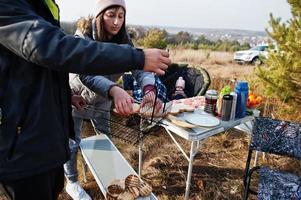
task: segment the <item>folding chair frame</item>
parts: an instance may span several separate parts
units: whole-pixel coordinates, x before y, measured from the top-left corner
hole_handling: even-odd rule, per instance
[[[250,189],[251,177],[253,173],[261,168],[260,166],[256,166],[250,169],[250,165],[252,157],[252,154],[254,150],[250,149],[249,150],[246,165],[245,171],[244,178],[243,182],[245,187],[244,195],[243,199],[246,200],[248,199],[249,193],[254,194],[252,195],[257,195],[257,192],[254,191]]]
[[[257,195],[259,193],[250,189],[251,180],[252,174],[256,171],[261,169],[261,167],[260,166],[256,166],[257,156],[257,152],[256,155],[255,160],[255,164],[253,168],[250,169],[251,162],[252,158],[252,155],[253,151],[259,152],[258,151],[251,148],[251,145],[250,145],[247,158],[245,170],[244,174],[243,183],[245,187],[245,189],[243,199],[246,200],[248,199],[249,194]],[[277,153],[270,153],[273,154],[285,156],[291,157],[293,156],[284,155]]]

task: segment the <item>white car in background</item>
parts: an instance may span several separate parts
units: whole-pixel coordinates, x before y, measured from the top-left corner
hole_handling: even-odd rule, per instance
[[[262,62],[261,58],[268,58],[268,51],[269,45],[258,45],[248,50],[234,52],[234,60],[239,63],[244,63],[242,64],[248,63],[256,65],[258,65],[262,64]]]

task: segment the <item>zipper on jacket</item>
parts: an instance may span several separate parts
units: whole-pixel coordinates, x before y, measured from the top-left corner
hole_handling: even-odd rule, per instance
[[[18,139],[18,138],[22,131],[22,127],[20,126],[19,125],[16,129],[16,133],[13,139],[13,141],[9,150],[8,155],[8,159],[9,161],[12,157],[14,153]]]
[[[0,125],[2,125],[2,109],[0,107]]]
[[[8,153],[8,158],[6,159],[11,160],[13,156],[13,155],[15,152],[15,151],[17,144],[18,139],[23,130],[21,129],[23,129],[23,125],[24,125],[26,113],[28,113],[29,106],[26,107],[28,108],[25,108],[24,112],[20,112],[24,114],[20,116],[22,117],[20,118],[15,131],[14,137],[12,142]],[[29,100],[26,101],[29,102]]]
[[[69,95],[67,93],[67,97],[66,97],[65,101],[61,98],[65,96],[66,96],[66,94],[63,92],[65,91],[69,90],[68,89],[60,87],[58,87],[59,93],[59,101],[61,108],[62,112],[61,113],[62,120],[61,120],[64,132],[63,137],[63,144],[65,148],[66,155],[68,154],[69,150],[69,144],[68,146],[69,137],[66,135],[69,134],[66,129],[68,124],[68,131],[69,129],[69,125],[70,127],[69,120],[67,121],[66,119],[67,117],[67,120],[69,116],[68,113],[68,109],[65,105],[64,103],[68,104],[68,101],[70,104],[71,106],[71,101],[69,102],[70,101],[66,100],[68,97],[68,95],[70,99],[71,100],[71,94]],[[69,82],[68,82],[65,84],[65,83],[63,75],[59,75],[58,73],[59,80],[62,86],[65,87],[67,86],[64,86],[69,84]],[[66,118],[65,117],[66,113],[67,114]],[[69,81],[69,79],[65,79],[67,80]],[[66,76],[70,77],[67,75],[66,75]],[[65,116],[64,114],[65,112]]]
[[[29,113],[30,106],[23,107],[20,112],[20,117],[16,124],[17,125],[15,131],[14,137],[8,152],[8,156],[7,159],[10,160],[11,160],[15,152],[18,140],[19,137],[22,132],[25,125],[26,117],[27,113]],[[31,96],[29,92],[28,95],[29,96],[24,97],[24,105],[30,105],[29,102],[31,101],[32,95]]]

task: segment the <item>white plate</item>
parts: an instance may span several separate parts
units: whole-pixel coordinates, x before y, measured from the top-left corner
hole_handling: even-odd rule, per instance
[[[199,126],[208,127],[212,127],[216,126],[220,124],[220,120],[215,117],[214,117],[210,115],[205,114],[189,113],[185,113],[185,115],[184,117],[186,121],[192,124],[198,125]]]

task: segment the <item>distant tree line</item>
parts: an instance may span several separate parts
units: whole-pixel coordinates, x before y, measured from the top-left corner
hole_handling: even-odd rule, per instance
[[[170,34],[165,30],[155,28],[153,29],[147,30],[141,27],[128,27],[128,31],[134,42],[137,46],[141,46],[147,48],[159,48],[163,49],[168,48],[172,49],[176,48],[191,49],[207,49],[215,51],[229,51],[231,52],[241,50],[249,49],[250,47],[249,43],[240,44],[238,41],[222,40],[213,41],[208,39],[203,35],[198,36],[197,38],[188,32],[184,31],[181,31],[176,34]],[[76,26],[74,22],[62,22],[61,26],[65,33],[69,34],[73,34],[76,30]]]
[[[160,48],[168,48],[172,49],[174,48],[193,49],[197,50],[198,49],[209,49],[215,51],[224,51],[231,52],[241,50],[245,50],[250,48],[250,44],[248,43],[241,44],[235,40],[232,41],[228,40],[221,40],[213,41],[208,39],[203,35],[201,35],[196,38],[188,32],[181,31],[176,34],[168,34],[165,30],[155,29],[151,29],[146,32],[143,36],[134,40],[137,45],[149,48],[153,47]]]

